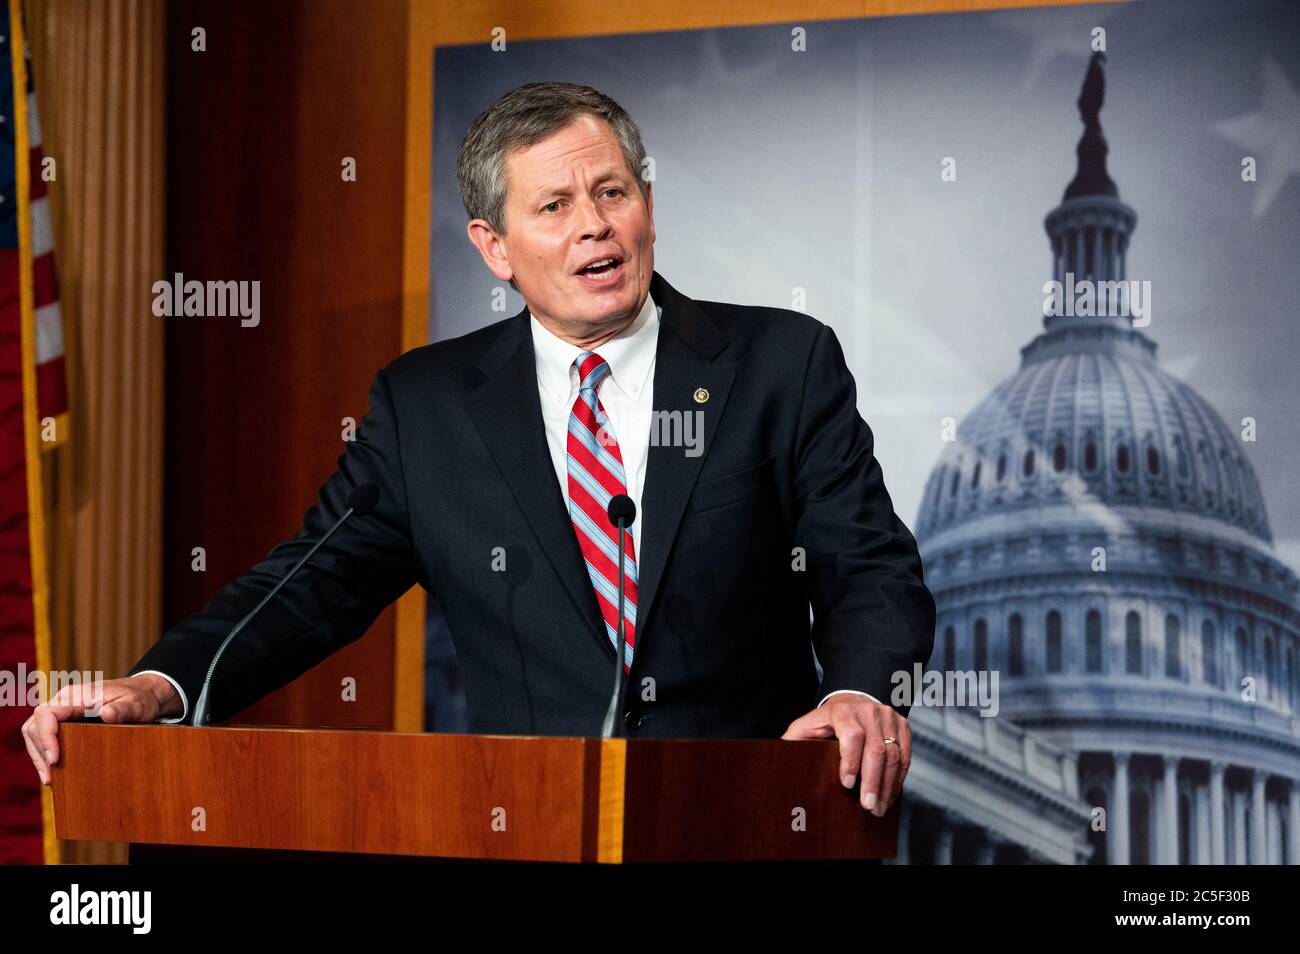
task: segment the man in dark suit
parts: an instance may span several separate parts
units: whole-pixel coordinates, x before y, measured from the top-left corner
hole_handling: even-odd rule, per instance
[[[690,300],[653,271],[653,187],[638,174],[645,156],[635,125],[612,100],[587,87],[548,82],[513,90],[477,119],[462,147],[458,169],[471,240],[494,275],[518,288],[528,305],[511,319],[404,354],[375,376],[368,414],[297,534],[164,636],[124,678],[101,686],[104,721],[189,720],[213,654],[229,630],[346,510],[349,492],[364,481],[380,488],[374,511],[345,525],[228,649],[212,680],[212,719],[230,715],[291,680],[363,633],[384,607],[417,583],[439,597],[459,658],[474,733],[597,735],[608,703],[617,644],[618,537],[604,512],[612,496],[627,494],[639,511],[625,548],[626,701],[622,727],[628,736],[838,738],[842,785],[860,788],[863,807],[882,816],[897,797],[911,760],[906,701],[890,706],[891,676],[929,658],[936,615],[913,537],[894,513],[840,346],[830,327],[797,312]],[[42,779],[57,756],[57,722],[80,712],[59,698],[36,712],[23,733]]]

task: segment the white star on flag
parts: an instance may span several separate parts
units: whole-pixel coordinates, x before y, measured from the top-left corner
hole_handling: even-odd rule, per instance
[[[1261,106],[1258,111],[1244,114],[1212,124],[1211,131],[1244,149],[1257,160],[1257,180],[1252,217],[1261,217],[1292,175],[1300,172],[1300,96],[1278,64],[1267,55],[1263,61],[1263,85]]]

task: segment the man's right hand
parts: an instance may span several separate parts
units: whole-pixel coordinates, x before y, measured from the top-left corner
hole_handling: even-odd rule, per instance
[[[49,702],[39,705],[21,728],[25,745],[43,784],[50,784],[50,766],[56,763],[60,757],[58,734],[59,723],[97,714],[104,723],[146,723],[181,714],[183,705],[175,688],[166,678],[153,674],[142,675],[63,687]]]

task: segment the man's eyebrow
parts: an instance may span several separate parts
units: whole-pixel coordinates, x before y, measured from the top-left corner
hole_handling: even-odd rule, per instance
[[[566,186],[548,187],[543,186],[534,193],[535,199],[539,199],[549,196],[567,196],[572,194],[572,190]],[[599,185],[611,179],[625,177],[626,173],[620,170],[609,170],[598,177],[595,181],[595,185]]]

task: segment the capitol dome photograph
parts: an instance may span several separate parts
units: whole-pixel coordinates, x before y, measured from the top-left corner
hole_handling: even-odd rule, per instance
[[[1046,296],[1042,331],[1020,349],[1020,367],[964,416],[926,482],[915,530],[939,615],[931,670],[998,672],[998,713],[986,726],[918,707],[912,715],[924,794],[907,825],[911,862],[1026,861],[1103,864],[1294,864],[1300,856],[1300,621],[1297,576],[1275,553],[1267,505],[1248,452],[1258,421],[1227,421],[1202,395],[1162,367],[1139,306],[1144,295],[1125,264],[1141,218],[1106,170],[1108,146],[1102,127],[1106,56],[1093,53],[1077,104],[1085,128],[1077,147],[1077,172],[1044,222],[1048,239],[1046,288],[1098,289],[1088,306],[1067,315]],[[1028,793],[996,781],[999,748],[1036,784]],[[939,765],[968,777],[985,799],[937,783]],[[963,759],[949,750],[964,744],[979,750]]]

